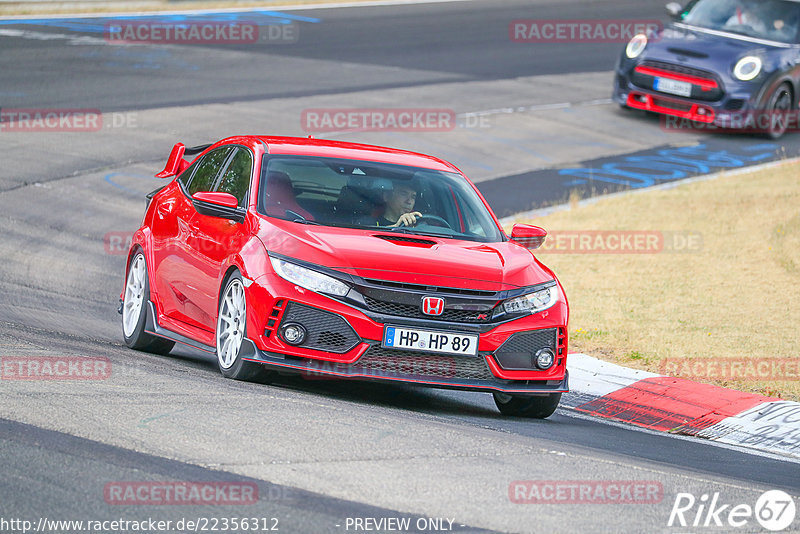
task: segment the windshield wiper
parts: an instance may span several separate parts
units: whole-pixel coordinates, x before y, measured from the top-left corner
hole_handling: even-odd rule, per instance
[[[291,221],[304,224],[317,225],[322,225],[321,223],[308,219],[302,215],[296,212],[286,209],[286,215],[295,218]]]

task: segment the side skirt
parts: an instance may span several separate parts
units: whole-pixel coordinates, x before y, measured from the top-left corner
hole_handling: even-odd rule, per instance
[[[150,334],[171,340],[184,345],[212,354],[216,354],[216,348],[202,343],[171,331],[159,325],[156,318],[156,314],[153,302],[148,300],[147,305],[147,312],[145,326],[145,331]]]

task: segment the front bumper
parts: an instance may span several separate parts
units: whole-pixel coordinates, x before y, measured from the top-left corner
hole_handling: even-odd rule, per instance
[[[434,387],[525,394],[543,394],[569,391],[566,369],[567,347],[567,305],[563,300],[544,312],[494,324],[475,324],[425,320],[410,317],[381,315],[295,286],[276,276],[266,275],[246,289],[248,304],[248,343],[242,349],[243,359],[281,370],[299,373],[309,378],[333,378],[406,382]],[[382,348],[381,342],[386,324],[430,330],[478,335],[478,348],[475,356],[445,354]],[[282,327],[290,323],[302,324],[308,334],[300,344],[291,345],[282,337]],[[549,348],[555,353],[555,365],[542,371],[533,365],[531,357],[539,348]]]
[[[758,104],[755,103],[758,86],[751,83],[716,76],[709,76],[705,79],[651,69],[656,72],[636,72],[637,65],[623,61],[616,71],[612,98],[616,103],[629,108],[652,112],[684,121],[724,129],[739,129],[748,128],[753,114],[758,112]],[[687,82],[692,82],[692,93],[690,97],[679,96],[655,90],[652,86],[652,80],[655,76]],[[665,121],[666,127],[692,126],[678,121]]]
[[[380,343],[372,342],[363,357],[351,364],[293,357],[261,350],[248,338],[242,346],[241,357],[246,361],[263,364],[276,369],[292,371],[311,379],[348,379],[399,382],[438,388],[519,394],[524,395],[569,392],[568,371],[564,371],[563,379],[553,380],[503,380],[493,376],[483,356],[472,358],[451,356],[423,355],[406,351],[391,351],[397,354],[387,354],[387,349],[380,349]],[[372,350],[381,354],[371,356]]]

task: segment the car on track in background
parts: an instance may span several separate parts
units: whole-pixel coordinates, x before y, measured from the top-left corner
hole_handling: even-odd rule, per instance
[[[675,20],[660,30],[634,36],[622,52],[615,69],[613,99],[623,107],[648,111],[687,121],[688,126],[757,132],[776,138],[798,127],[798,99],[800,95],[800,2],[793,0],[693,0],[684,7],[674,2],[666,5]],[[672,118],[666,124],[680,124]]]
[[[215,355],[222,375],[233,379],[268,380],[278,372],[350,379],[399,381],[436,387],[491,392],[503,414],[542,418],[552,415],[568,386],[567,361],[568,302],[557,277],[530,252],[542,243],[547,232],[535,226],[515,225],[509,238],[474,185],[454,165],[430,156],[388,148],[307,138],[240,136],[192,149],[176,143],[164,170],[156,176],[173,180],[151,194],[142,225],[132,237],[120,306],[124,340],[130,348],[166,354],[178,342]],[[406,191],[418,216],[407,224],[383,224],[395,191]],[[190,164],[185,154],[199,154]]]

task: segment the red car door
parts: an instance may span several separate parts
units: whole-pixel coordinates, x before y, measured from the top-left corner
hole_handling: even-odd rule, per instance
[[[232,220],[202,214],[194,211],[189,222],[189,238],[186,259],[187,267],[192,273],[192,284],[187,289],[188,298],[184,303],[184,313],[190,323],[210,331],[215,331],[219,292],[226,260],[246,243],[249,236],[245,225]],[[219,173],[211,191],[230,193],[238,200],[239,207],[247,207],[247,197],[253,166],[253,157],[250,151],[243,147],[236,147],[226,161],[223,172]]]
[[[153,224],[154,264],[155,281],[161,312],[172,319],[189,323],[196,327],[203,326],[193,321],[186,313],[187,304],[194,298],[195,276],[194,270],[188,260],[192,255],[192,241],[191,222],[196,213],[189,196],[195,192],[212,190],[217,178],[231,151],[231,147],[223,147],[208,153],[180,175],[178,179],[168,186],[167,194],[159,196],[158,203],[154,208]]]

